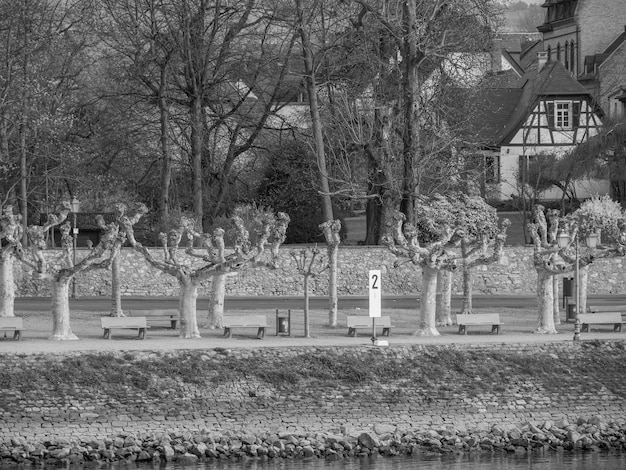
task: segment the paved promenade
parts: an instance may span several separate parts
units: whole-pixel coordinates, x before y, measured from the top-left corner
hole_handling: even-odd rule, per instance
[[[372,344],[370,331],[360,330],[357,338],[347,336],[346,315],[367,315],[367,310],[353,305],[360,305],[363,299],[357,298],[351,303],[345,301],[339,311],[337,328],[328,327],[328,311],[321,308],[313,308],[310,313],[310,338],[304,338],[303,309],[292,309],[292,336],[276,336],[275,319],[275,309],[266,308],[261,299],[258,304],[259,308],[253,308],[254,303],[242,309],[242,303],[237,304],[237,309],[227,308],[226,315],[265,314],[269,325],[264,339],[255,339],[256,332],[249,329],[234,329],[232,338],[223,337],[223,330],[204,328],[206,313],[204,300],[198,303],[198,322],[201,338],[191,339],[179,338],[178,331],[166,328],[164,323],[152,325],[145,340],[138,340],[131,330],[114,331],[113,339],[107,341],[103,337],[99,319],[101,315],[107,315],[110,307],[110,298],[83,300],[77,311],[72,307],[71,318],[72,331],[81,339],[74,341],[52,341],[47,339],[52,331],[52,319],[48,309],[41,308],[42,302],[21,302],[30,307],[31,311],[19,311],[16,307],[17,315],[24,317],[25,329],[22,340],[18,342],[0,336],[0,354],[9,353],[31,354],[44,353],[60,353],[76,351],[212,349],[217,348],[245,348],[249,349],[303,346],[323,347],[338,346],[354,347]],[[389,346],[400,345],[490,345],[519,343],[523,344],[573,342],[574,324],[565,322],[557,326],[558,335],[535,334],[536,310],[530,298],[501,299],[500,303],[514,305],[514,307],[496,307],[499,299],[493,298],[482,308],[476,308],[477,313],[499,313],[503,324],[501,334],[492,336],[489,327],[470,327],[468,335],[459,335],[456,326],[439,327],[440,336],[430,337],[419,337],[411,335],[417,328],[418,307],[407,308],[409,304],[417,306],[416,299],[408,297],[412,302],[404,303],[397,298],[383,305],[383,314],[391,317],[393,328],[390,338],[378,337],[389,341]],[[626,341],[626,328],[621,332],[614,332],[608,325],[581,334],[581,341],[597,340]],[[172,302],[176,299],[152,299],[157,302]],[[280,313],[285,313],[288,305],[286,300]]]

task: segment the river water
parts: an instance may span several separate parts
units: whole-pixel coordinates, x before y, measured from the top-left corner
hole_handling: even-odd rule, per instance
[[[135,467],[139,470],[233,470],[237,469],[256,470],[411,470],[519,470],[523,469],[544,470],[626,470],[626,453],[555,453],[544,456],[481,455],[456,457],[447,457],[428,459],[407,457],[377,458],[354,458],[337,461],[330,461],[319,459],[298,460],[294,459],[263,461],[258,460],[222,461],[183,466],[174,463],[160,466],[142,464]]]

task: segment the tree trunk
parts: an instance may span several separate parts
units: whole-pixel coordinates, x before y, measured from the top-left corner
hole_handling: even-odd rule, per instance
[[[417,23],[416,12],[416,0],[405,0],[403,4],[402,25],[402,51],[404,71],[402,82],[401,99],[403,103],[404,119],[402,159],[403,159],[402,199],[400,209],[405,215],[407,222],[413,224],[415,220],[415,196],[417,192],[417,162],[419,159],[420,149],[419,106],[420,80],[417,69],[419,61],[418,55],[416,34],[419,27]]]
[[[120,279],[120,252],[112,258],[111,265],[111,303],[112,301],[110,316],[115,317],[120,317],[125,316],[122,309]]]
[[[218,329],[223,328],[223,319],[224,313],[225,295],[227,275],[225,274],[220,274],[212,277],[211,294],[208,309],[208,322],[207,327],[213,329]]]
[[[381,162],[383,158],[387,159],[389,158],[387,150],[388,146],[389,121],[387,113],[382,110],[382,106],[376,106],[374,115],[375,131],[375,149],[368,149],[368,163],[367,194],[371,197],[367,200],[366,211],[366,228],[365,245],[378,245],[385,229],[383,225],[384,217],[384,213],[385,195],[388,191],[387,176]]]
[[[538,270],[537,275],[538,318],[537,327],[534,333],[545,334],[556,334],[557,332],[554,324],[553,305],[554,296],[553,289],[553,276],[544,270]]]
[[[333,328],[337,326],[338,306],[337,281],[338,273],[338,257],[339,247],[335,244],[330,244],[328,249],[329,261],[329,305],[329,321],[328,325]]]
[[[420,311],[419,324],[419,329],[412,334],[415,336],[441,336],[436,327],[436,301],[437,279],[438,270],[425,266],[422,269],[422,287]]]
[[[587,290],[589,269],[589,265],[585,265],[580,267],[579,273],[580,281],[580,308],[579,313],[583,313],[587,312]]]
[[[28,227],[28,184],[27,186],[28,176],[27,154],[26,147],[26,128],[25,117],[23,117],[20,127],[20,165],[19,206],[22,218],[21,222],[23,227]],[[27,246],[28,242],[26,232],[24,229],[22,240],[23,245]]]
[[[13,275],[13,256],[7,253],[0,255],[0,317],[14,317],[15,285]]]
[[[553,280],[553,309],[554,325],[561,325],[560,306],[560,298],[559,291],[560,293],[559,284],[559,276],[552,276]]]
[[[303,13],[301,2],[296,2],[297,7],[301,22],[300,27],[307,96],[309,100],[309,109],[313,134],[314,146],[319,172],[320,191],[323,217],[324,222],[330,222],[334,220],[327,169],[322,123],[318,101],[314,59],[310,38],[302,17]],[[337,297],[336,282],[338,269],[336,255],[331,255],[329,261],[329,327],[337,327]]]
[[[52,305],[53,331],[50,340],[78,340],[78,337],[72,333],[70,323],[69,294],[69,287],[73,276],[63,276],[61,277],[52,279],[51,284]]]
[[[310,329],[309,306],[309,275],[305,274],[304,277],[304,337],[309,339],[310,335]]]
[[[160,141],[162,162],[161,167],[161,184],[159,198],[159,217],[161,224],[165,223],[169,214],[169,192],[172,170],[168,139],[168,129],[169,115],[166,98],[167,68],[165,63],[161,68],[161,75],[159,89],[160,132]]]
[[[436,301],[436,326],[448,326],[453,324],[451,316],[451,301],[452,273],[447,270],[440,270],[437,274]]]
[[[472,300],[472,276],[471,269],[467,267],[468,248],[466,243],[462,242],[461,251],[462,249],[463,267],[463,301],[461,313],[464,314],[471,314],[473,309]]]
[[[193,181],[192,186],[193,211],[198,227],[202,227],[203,215],[203,195],[202,172],[203,136],[202,108],[201,97],[196,94],[200,91],[196,92],[192,99],[190,112],[191,124],[191,139],[192,177]]]
[[[199,330],[197,324],[197,302],[198,288],[196,283],[190,279],[186,279],[182,280],[179,280],[180,286],[180,300],[179,304],[180,308],[180,332],[179,336],[186,339],[193,338],[199,338],[200,336]]]

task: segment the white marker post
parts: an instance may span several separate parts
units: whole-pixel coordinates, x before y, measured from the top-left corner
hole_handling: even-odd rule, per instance
[[[379,270],[369,270],[369,315],[372,319],[372,324],[373,332],[371,340],[375,346],[387,346],[389,341],[378,340],[376,336],[376,330],[375,319],[381,317],[382,284],[381,271]]]

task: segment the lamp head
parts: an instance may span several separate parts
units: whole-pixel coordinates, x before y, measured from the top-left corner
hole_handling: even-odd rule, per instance
[[[70,203],[71,211],[71,212],[76,213],[80,212],[80,201],[75,197],[73,197]]]
[[[558,234],[557,239],[557,243],[560,249],[561,248],[565,248],[569,245],[570,238],[569,234],[563,231],[562,231]]]

